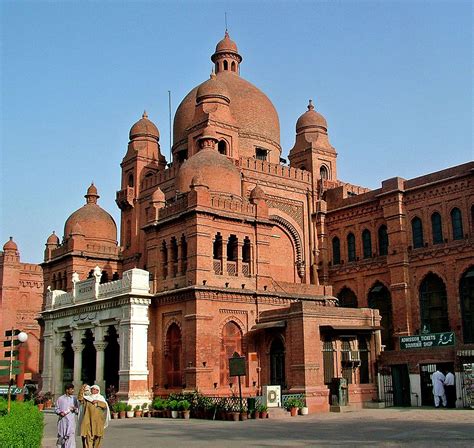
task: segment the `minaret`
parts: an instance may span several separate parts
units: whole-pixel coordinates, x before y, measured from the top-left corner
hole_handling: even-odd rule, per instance
[[[122,173],[121,190],[117,192],[116,202],[121,211],[121,233],[120,242],[126,259],[131,257],[136,260],[143,249],[143,243],[139,226],[140,212],[140,204],[138,200],[140,196],[142,183],[145,179],[152,178],[154,174],[165,169],[166,161],[160,150],[159,139],[160,135],[157,127],[148,117],[145,110],[142,117],[131,127],[127,152],[121,163]],[[138,266],[135,261],[131,261],[130,267],[125,265],[125,269]]]

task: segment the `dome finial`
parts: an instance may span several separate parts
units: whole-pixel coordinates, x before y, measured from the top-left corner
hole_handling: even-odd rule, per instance
[[[211,71],[210,78],[211,79],[215,79],[216,77],[215,71],[214,68],[214,66]]]
[[[86,198],[86,202],[87,204],[91,204],[91,203],[95,204],[97,203],[97,199],[101,196],[98,195],[97,189],[92,181],[91,184],[87,191],[86,195],[84,197]]]
[[[148,117],[146,110],[145,109],[142,115],[142,119],[143,118],[147,119]]]
[[[312,99],[309,99],[309,103],[307,107],[309,111],[310,110],[314,110],[314,107]]]

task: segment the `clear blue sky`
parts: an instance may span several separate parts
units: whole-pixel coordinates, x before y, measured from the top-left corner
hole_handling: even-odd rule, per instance
[[[5,1],[1,1],[1,164],[0,245],[12,235],[19,246],[22,261],[42,262],[45,239],[54,229],[61,239],[66,218],[84,203],[83,195],[93,179],[101,196],[99,203],[119,221],[119,211],[115,204],[115,193],[120,187],[120,163],[126,151],[129,129],[145,109],[160,129],[162,151],[169,158],[168,90],[172,90],[173,112],[186,93],[209,76],[211,68],[210,56],[225,30],[224,14],[227,10],[229,31],[243,57],[241,75],[264,91],[273,102],[280,116],[282,146],[285,157],[294,142],[296,118],[305,111],[309,97],[328,121],[330,140],[338,152],[339,179],[376,189],[382,180],[395,176],[410,178],[468,161],[473,159],[472,44],[473,14],[471,1],[282,1],[278,2],[156,1]]]

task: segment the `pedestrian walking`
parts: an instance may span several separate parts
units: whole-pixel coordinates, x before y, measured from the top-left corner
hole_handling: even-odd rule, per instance
[[[456,396],[455,377],[453,373],[449,370],[448,370],[446,374],[445,380],[444,382],[446,399],[447,401],[447,407],[450,408],[455,408],[456,402]]]
[[[99,448],[102,444],[104,434],[104,430],[108,425],[110,418],[110,413],[108,405],[105,399],[100,393],[100,387],[96,385],[91,386],[83,385],[79,394],[78,399],[81,404],[79,423],[80,432],[82,439],[83,448]]]
[[[440,408],[440,400],[441,398],[442,406],[446,408],[446,399],[444,387],[445,376],[438,368],[432,375],[432,380],[434,400],[435,408]]]
[[[77,399],[74,395],[74,384],[67,384],[65,387],[65,394],[59,397],[56,402],[55,412],[58,416],[57,431],[58,435],[57,446],[63,448],[75,448],[76,415],[77,415],[79,408],[79,404]]]

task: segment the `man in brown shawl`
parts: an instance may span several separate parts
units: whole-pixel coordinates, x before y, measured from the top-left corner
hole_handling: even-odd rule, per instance
[[[77,399],[81,402],[81,407],[79,419],[80,434],[82,438],[83,448],[100,448],[104,433],[104,429],[108,426],[108,422],[110,418],[110,412],[105,398],[101,395],[99,386],[95,385],[91,387],[83,385]]]

